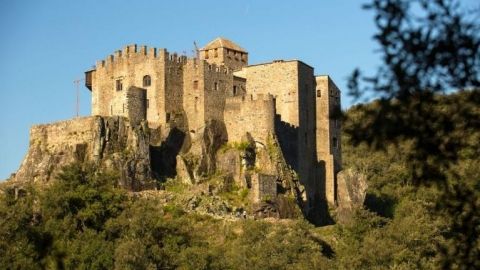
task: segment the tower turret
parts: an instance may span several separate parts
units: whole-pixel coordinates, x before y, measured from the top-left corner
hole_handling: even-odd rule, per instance
[[[199,55],[200,59],[205,60],[210,64],[223,65],[233,70],[238,70],[243,67],[248,65],[248,52],[233,42],[225,38],[219,37],[209,43],[204,47],[199,50]]]

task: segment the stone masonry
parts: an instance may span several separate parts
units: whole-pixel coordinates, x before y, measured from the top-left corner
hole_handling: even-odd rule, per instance
[[[103,60],[97,62],[95,68],[86,72],[86,86],[92,93],[92,115],[105,116],[124,116],[134,123],[146,120],[150,128],[159,132],[159,142],[171,140],[172,129],[184,134],[182,148],[212,120],[225,125],[228,142],[240,142],[247,132],[259,145],[266,145],[268,136],[272,135],[276,137],[288,165],[298,174],[300,181],[305,187],[308,207],[313,209],[320,203],[326,201],[331,204],[336,204],[336,175],[341,169],[340,129],[341,125],[337,114],[340,110],[340,92],[329,76],[314,76],[314,68],[298,60],[278,60],[268,63],[248,65],[248,52],[231,41],[223,38],[217,38],[198,51],[196,57],[190,58],[170,53],[165,49],[148,48],[144,46],[130,45]],[[267,194],[273,192],[275,187],[268,186]],[[259,184],[263,183],[263,178],[259,179]]]

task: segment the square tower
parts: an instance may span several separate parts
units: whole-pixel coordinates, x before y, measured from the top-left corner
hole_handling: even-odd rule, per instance
[[[224,38],[219,37],[209,43],[204,47],[199,50],[199,58],[206,61],[211,64],[215,64],[218,66],[223,65],[233,70],[238,70],[243,67],[248,65],[248,52],[236,44],[229,40]]]

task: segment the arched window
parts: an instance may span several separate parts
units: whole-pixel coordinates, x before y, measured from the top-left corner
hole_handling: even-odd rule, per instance
[[[147,87],[151,85],[151,77],[149,75],[145,75],[143,78],[143,86],[146,87]]]

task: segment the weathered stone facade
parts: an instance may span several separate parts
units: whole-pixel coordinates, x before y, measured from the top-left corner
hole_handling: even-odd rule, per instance
[[[340,91],[328,76],[315,76],[311,66],[296,60],[287,61],[279,60],[264,64],[248,65],[248,53],[242,48],[227,39],[219,38],[198,51],[197,57],[191,58],[170,54],[167,50],[131,45],[99,62],[94,69],[86,72],[86,85],[92,92],[92,114],[103,116],[119,115],[131,118],[134,123],[146,118],[150,128],[158,133],[158,151],[162,156],[167,150],[175,156],[168,162],[174,163],[184,160],[180,166],[187,164],[185,160],[176,158],[176,154],[185,156],[190,150],[205,158],[198,158],[209,164],[208,171],[214,170],[214,153],[207,153],[206,146],[195,146],[195,140],[202,136],[206,125],[212,121],[217,125],[224,125],[226,140],[230,142],[241,142],[247,133],[257,144],[265,146],[270,135],[275,136],[286,162],[297,174],[306,191],[307,209],[315,209],[315,205],[327,201],[331,204],[336,204],[336,175],[341,169],[340,134],[340,123],[336,113],[340,110]],[[180,136],[172,136],[172,131],[179,132]],[[190,177],[194,177],[195,172],[189,172]],[[218,150],[216,143],[212,150]]]

